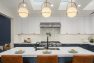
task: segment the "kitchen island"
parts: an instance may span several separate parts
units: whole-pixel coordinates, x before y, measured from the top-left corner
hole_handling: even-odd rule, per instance
[[[2,55],[22,55],[23,59],[24,59],[24,63],[36,63],[36,59],[37,55],[58,55],[58,62],[61,63],[66,63],[71,61],[73,56],[74,55],[78,55],[76,54],[80,55],[78,54],[83,55],[92,55],[90,54],[94,55],[94,52],[92,52],[86,49],[79,47],[57,47],[60,49],[56,50],[58,49],[54,50],[48,50],[48,51],[52,52],[50,54],[46,54],[42,53],[47,50],[45,50],[42,50],[43,47],[39,47],[40,49],[41,50],[37,50],[33,47],[17,47],[13,48],[4,52],[0,53],[0,57]],[[53,48],[58,48],[56,47],[48,47],[52,49]],[[17,53],[18,51],[22,51],[22,53]],[[73,53],[73,51],[74,51],[74,52]]]
[[[58,55],[58,57],[72,57],[73,55],[79,55],[79,54],[82,55],[85,54],[88,55],[88,54],[93,54],[94,55],[94,52],[91,52],[92,51],[86,50],[86,49],[80,47],[58,47],[59,48],[59,50],[47,50],[51,52],[49,54],[46,54],[46,53],[42,53],[45,52],[46,50],[43,49],[43,50],[35,50],[35,48],[34,47],[16,47],[1,53],[0,53],[0,57],[1,55],[22,55],[23,57],[37,57],[37,55]],[[51,47],[51,48],[57,48],[57,47]],[[40,47],[40,48],[43,48],[43,47]],[[17,53],[17,52],[20,52],[20,53]],[[22,53],[21,53],[22,52]]]

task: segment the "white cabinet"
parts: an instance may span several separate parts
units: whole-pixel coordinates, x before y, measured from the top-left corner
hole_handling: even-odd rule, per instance
[[[75,18],[69,18],[71,19],[67,18],[62,19],[62,20],[61,24],[62,22],[61,27],[61,34],[92,34],[92,30],[91,32],[92,28],[91,30],[92,23],[91,25],[92,22],[90,21],[92,21],[90,17],[79,17]]]
[[[40,34],[40,27],[39,23],[37,23],[33,21],[28,21],[27,23],[26,21],[22,27],[23,27],[23,33],[30,34]]]
[[[23,19],[20,19],[16,20],[14,24],[15,25],[15,29],[17,30],[15,30],[17,34],[22,34],[20,33],[29,34],[40,34],[40,23],[37,23],[33,20],[28,19],[24,20]]]
[[[55,17],[51,18],[53,17],[49,18],[45,18],[45,19],[42,17],[35,17],[37,18],[33,17],[32,18],[20,19],[19,18],[15,20],[15,28],[17,32],[18,35],[18,33],[21,34],[19,33],[32,34],[40,34],[40,23],[43,22],[60,22],[61,23],[61,27],[60,32],[62,34],[90,34],[94,33],[94,28],[93,30],[94,24],[94,18],[93,21],[92,21],[91,17],[77,17],[73,18],[63,17]]]

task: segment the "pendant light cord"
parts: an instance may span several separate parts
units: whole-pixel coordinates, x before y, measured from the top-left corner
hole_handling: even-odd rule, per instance
[[[71,8],[72,6],[72,0],[71,1]]]
[[[46,2],[46,8],[47,6],[47,0],[46,0],[45,4]]]
[[[72,0],[71,0],[71,2],[72,4]]]
[[[23,4],[25,1],[23,0]]]

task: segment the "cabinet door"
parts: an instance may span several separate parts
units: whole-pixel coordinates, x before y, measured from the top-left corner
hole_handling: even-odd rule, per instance
[[[20,24],[21,28],[21,33],[29,34],[33,34],[31,33],[36,34],[40,34],[40,27],[39,23],[38,23],[33,20],[33,21],[26,20],[28,21],[25,20],[20,22],[21,26]]]
[[[10,18],[5,17],[1,15],[0,16],[0,44],[1,42],[0,46],[1,44],[10,43],[11,41],[11,23]]]
[[[85,49],[89,50],[89,45],[87,44],[80,44],[80,48],[81,47]]]
[[[89,50],[94,52],[94,45],[89,45],[88,51]]]

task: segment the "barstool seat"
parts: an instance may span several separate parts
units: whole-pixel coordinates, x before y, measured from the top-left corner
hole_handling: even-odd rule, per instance
[[[93,63],[93,55],[75,55],[74,54],[72,63]]]
[[[58,63],[58,59],[57,55],[41,55],[37,56],[37,63]]]
[[[2,55],[1,58],[1,62],[4,63],[23,63],[23,59],[21,55]]]

